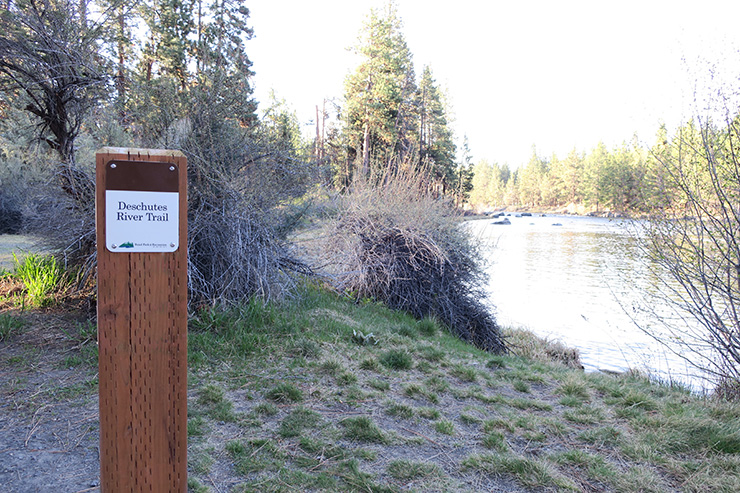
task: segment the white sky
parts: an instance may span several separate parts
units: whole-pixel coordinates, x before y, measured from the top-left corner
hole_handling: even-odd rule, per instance
[[[516,167],[528,161],[534,144],[540,156],[549,157],[554,151],[561,159],[573,148],[587,152],[601,140],[610,148],[630,140],[635,132],[643,143],[652,143],[660,121],[672,126],[688,117],[694,79],[705,72],[705,65],[696,65],[697,58],[720,63],[724,69],[740,67],[740,2],[733,0],[614,0],[523,0],[397,0],[405,37],[414,58],[418,78],[425,64],[431,65],[437,84],[449,94],[454,118],[453,128],[459,140],[467,133],[474,162],[483,159]],[[266,103],[271,89],[294,108],[302,122],[315,118],[315,106],[327,98],[343,98],[343,82],[357,62],[346,48],[354,45],[370,8],[386,6],[387,0],[252,0],[247,3],[256,36],[246,46],[255,71],[256,98]]]

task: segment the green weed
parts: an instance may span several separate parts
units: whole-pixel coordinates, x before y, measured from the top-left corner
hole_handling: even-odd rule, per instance
[[[417,322],[417,330],[423,335],[427,337],[431,337],[436,336],[439,330],[438,323],[434,318],[425,317]]]
[[[524,393],[530,393],[531,391],[529,384],[522,380],[518,380],[513,383],[513,388],[518,391]]]
[[[473,368],[463,365],[454,365],[450,371],[451,375],[465,382],[476,382],[478,377],[478,372]]]
[[[46,255],[32,254],[19,261],[14,253],[13,256],[17,276],[25,286],[30,301],[33,306],[46,306],[52,302],[54,293],[61,288],[66,278],[63,267],[57,261],[55,257]]]
[[[421,407],[416,409],[416,413],[421,417],[426,419],[433,420],[439,419],[441,415],[440,411],[434,408],[428,407]]]
[[[216,421],[235,422],[237,418],[233,410],[233,403],[226,398],[224,390],[216,385],[208,384],[200,389],[197,401],[204,409],[209,416]]]
[[[363,370],[376,372],[380,370],[380,366],[378,360],[374,358],[367,358],[360,361],[359,368]]]

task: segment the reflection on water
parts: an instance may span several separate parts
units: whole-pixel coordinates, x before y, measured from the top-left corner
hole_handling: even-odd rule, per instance
[[[490,297],[501,325],[527,328],[541,336],[559,340],[580,350],[582,362],[587,371],[601,370],[624,371],[630,368],[643,368],[660,378],[684,381],[697,389],[705,385],[695,377],[696,370],[638,329],[631,318],[640,316],[633,298],[652,289],[651,275],[633,240],[618,221],[599,218],[561,216],[533,217],[510,217],[511,225],[493,225],[491,220],[475,221],[469,224],[487,245],[486,252],[490,259]]]

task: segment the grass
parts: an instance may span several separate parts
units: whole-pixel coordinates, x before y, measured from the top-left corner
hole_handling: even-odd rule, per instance
[[[435,464],[430,464],[422,462],[401,459],[392,461],[387,468],[387,473],[396,480],[405,481],[416,480],[421,478],[425,478],[442,475],[439,467]]]
[[[393,370],[409,370],[413,365],[413,360],[410,354],[404,350],[393,349],[385,352],[379,357],[379,362],[386,367]]]
[[[61,264],[59,264],[54,256],[37,254],[31,254],[20,260],[13,254],[17,278],[24,284],[31,306],[45,307],[52,303],[53,299],[53,295],[62,285],[65,282],[66,274]]]
[[[693,395],[679,388],[654,384],[639,375],[617,376],[587,373],[573,367],[550,346],[539,348],[530,334],[516,336],[525,354],[490,355],[462,342],[432,320],[418,321],[375,303],[350,303],[338,296],[308,286],[300,298],[280,304],[249,302],[237,307],[205,309],[192,318],[189,333],[189,482],[192,491],[508,491],[740,491],[740,404]],[[6,381],[0,388],[6,400],[20,404],[25,381],[45,348],[19,347],[13,354],[0,352],[0,374],[17,371],[20,379]],[[94,347],[95,325],[70,325],[64,335],[70,346],[59,359],[81,357],[87,346]],[[87,391],[89,386],[65,385],[37,395],[59,401]],[[378,344],[357,344],[352,331],[375,335]],[[0,313],[0,323],[19,324],[16,319]],[[22,327],[6,331],[12,341]],[[90,371],[85,364],[74,371]]]
[[[7,314],[0,314],[0,342],[8,340],[17,334],[21,333],[26,324],[22,318]]]
[[[267,391],[265,395],[266,398],[272,401],[280,403],[295,402],[299,402],[303,400],[303,392],[291,383],[280,383]]]
[[[385,435],[369,416],[359,416],[352,418],[347,418],[339,422],[344,429],[344,437],[351,440],[369,442],[385,443],[388,439]]]

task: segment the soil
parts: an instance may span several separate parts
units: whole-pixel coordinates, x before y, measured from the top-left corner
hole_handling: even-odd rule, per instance
[[[76,492],[97,491],[99,487],[97,369],[88,364],[81,364],[71,356],[81,342],[70,335],[80,321],[79,315],[43,313],[37,314],[20,313],[16,310],[0,310],[5,315],[19,316],[27,323],[25,331],[0,342],[0,482],[3,490],[19,493],[32,492]]]

